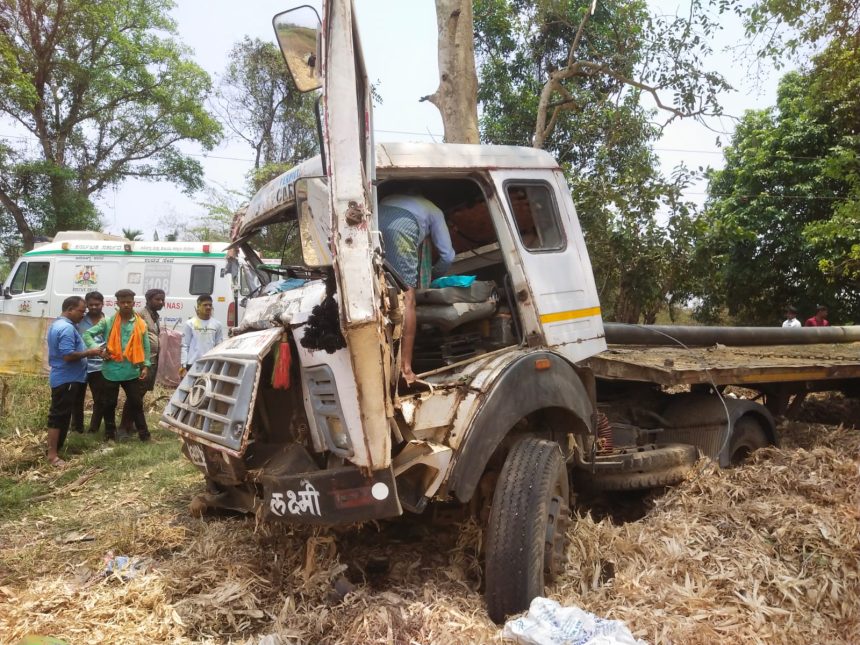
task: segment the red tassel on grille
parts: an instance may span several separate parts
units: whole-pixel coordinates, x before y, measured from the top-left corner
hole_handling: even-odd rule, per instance
[[[291,353],[290,349],[289,342],[281,342],[278,347],[278,353],[275,360],[274,372],[272,384],[274,389],[288,390],[290,386]]]

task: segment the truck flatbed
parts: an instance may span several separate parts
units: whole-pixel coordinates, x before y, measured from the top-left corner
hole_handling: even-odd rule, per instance
[[[742,347],[718,345],[707,347],[690,347],[609,345],[607,350],[584,361],[597,377],[606,379],[651,382],[667,386],[703,384],[730,385],[744,385],[849,379],[860,378],[860,342],[826,344],[749,346]]]

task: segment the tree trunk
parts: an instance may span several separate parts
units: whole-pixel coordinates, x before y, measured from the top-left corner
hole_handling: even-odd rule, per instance
[[[11,199],[6,193],[0,190],[0,205],[6,208],[12,216],[21,235],[25,252],[33,249],[35,242],[35,237],[33,231],[26,220],[24,214],[16,202]]]
[[[434,104],[440,111],[444,127],[444,142],[449,143],[464,143],[477,144],[479,140],[477,113],[477,79],[474,56],[472,0],[436,0],[436,9],[438,33],[438,47],[439,85],[434,94],[421,98]]]

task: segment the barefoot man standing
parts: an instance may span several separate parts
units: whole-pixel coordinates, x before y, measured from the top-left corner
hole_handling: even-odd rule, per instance
[[[57,454],[65,441],[75,403],[87,379],[87,357],[100,356],[101,348],[86,349],[82,338],[76,326],[83,319],[86,309],[84,299],[79,296],[70,296],[63,301],[62,314],[52,323],[47,336],[50,369],[51,403],[48,419],[48,462],[57,467],[66,464]]]

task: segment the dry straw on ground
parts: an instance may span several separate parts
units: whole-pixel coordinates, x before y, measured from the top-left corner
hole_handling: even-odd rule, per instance
[[[479,560],[480,527],[473,523],[437,527],[424,520],[371,525],[335,533],[295,530],[281,525],[257,526],[248,518],[193,520],[182,514],[152,512],[133,521],[115,541],[131,554],[153,558],[154,568],[128,582],[92,575],[101,566],[97,559],[77,558],[73,545],[39,544],[38,531],[6,526],[2,537],[5,552],[42,561],[27,568],[31,575],[0,586],[0,641],[14,643],[26,633],[52,634],[73,643],[257,643],[264,635],[279,634],[281,643],[500,643],[499,630],[486,618],[480,593]],[[687,482],[651,500],[654,504],[643,519],[622,524],[585,515],[571,528],[567,571],[550,595],[562,602],[625,621],[636,635],[653,643],[699,644],[726,643],[846,644],[860,642],[860,510],[858,506],[860,430],[793,422],[783,427],[784,447],[760,451],[751,465],[723,472],[704,462]],[[343,591],[344,577],[356,585],[344,598],[335,593],[335,581]]]

